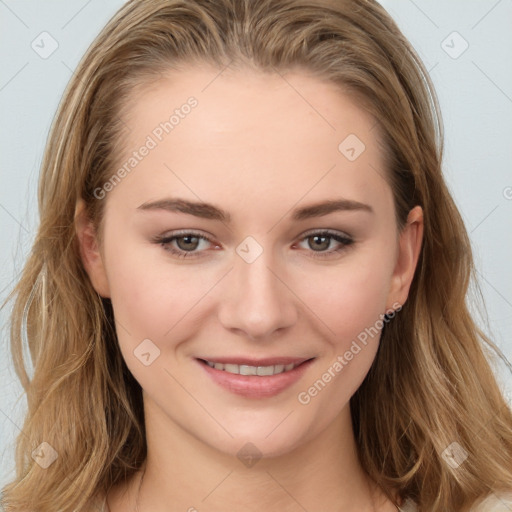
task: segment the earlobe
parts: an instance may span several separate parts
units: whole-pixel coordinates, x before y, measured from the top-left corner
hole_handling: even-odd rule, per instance
[[[87,215],[84,201],[80,198],[77,202],[75,212],[75,229],[79,246],[81,260],[94,288],[100,296],[106,298],[110,297],[109,285],[102,256],[99,247],[94,227]]]
[[[403,229],[400,235],[399,248],[398,256],[392,278],[391,287],[388,302],[388,308],[395,309],[392,305],[398,303],[402,305],[406,302],[415,272],[421,249],[423,237],[423,209],[419,206],[415,206],[409,213],[406,225]]]

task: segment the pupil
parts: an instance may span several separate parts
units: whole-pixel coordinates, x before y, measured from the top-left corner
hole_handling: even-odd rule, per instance
[[[314,235],[313,238],[315,240],[315,244],[317,247],[318,249],[319,245],[322,245],[322,242],[317,243],[319,242],[318,241],[323,239],[324,240],[323,244],[325,245],[325,241],[328,240],[330,238],[328,236]],[[327,246],[329,245],[328,241],[327,242]],[[325,248],[327,248],[326,247],[322,247]]]
[[[185,242],[185,249],[195,248],[195,245],[197,245],[197,237],[193,236],[184,236],[179,238],[178,239],[178,245],[180,245],[180,241],[184,240]],[[190,241],[194,239],[196,240],[195,244],[193,244],[195,243]],[[194,247],[190,247],[190,244],[194,245],[192,246]],[[188,248],[187,246],[188,244]]]

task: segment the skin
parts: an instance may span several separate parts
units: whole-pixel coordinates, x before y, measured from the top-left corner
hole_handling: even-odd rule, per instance
[[[371,483],[358,462],[348,402],[364,379],[376,355],[380,336],[376,336],[305,406],[296,398],[320,378],[366,327],[374,326],[380,315],[405,303],[418,259],[424,229],[421,207],[411,209],[406,227],[399,234],[395,221],[392,191],[388,185],[374,120],[336,87],[300,71],[271,75],[246,69],[220,71],[192,66],[162,79],[134,95],[123,116],[129,130],[119,161],[121,166],[171,112],[193,95],[199,103],[103,200],[105,204],[104,245],[99,245],[93,227],[83,215],[83,202],[77,202],[76,222],[83,263],[97,292],[112,301],[120,347],[128,367],[143,388],[148,448],[147,466],[138,502],[139,512],[240,510],[247,511],[391,511],[397,508]],[[286,356],[316,358],[298,382],[276,396],[257,399],[236,395],[214,383],[194,358],[211,356]],[[231,213],[232,224],[171,211],[141,211],[139,205],[171,196],[211,203]],[[293,209],[321,201],[344,198],[370,205],[373,211],[340,211],[302,221],[292,220]],[[211,238],[193,247],[180,238],[170,244],[176,249],[190,247],[198,257],[177,258],[151,238],[190,228]],[[112,489],[107,498],[111,512],[134,510],[141,473]],[[327,229],[352,236],[354,243],[344,247],[332,237],[318,249],[304,232]],[[351,162],[337,148],[348,134],[356,134],[367,148]],[[238,245],[250,234],[264,251],[250,264],[235,252]],[[161,354],[147,367],[133,353],[143,339],[151,339]],[[236,454],[248,441],[255,445],[263,457],[251,468],[241,463]],[[314,257],[321,252],[331,254],[325,258]]]

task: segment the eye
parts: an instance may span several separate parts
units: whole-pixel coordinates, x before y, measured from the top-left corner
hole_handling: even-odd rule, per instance
[[[207,237],[198,233],[187,231],[175,233],[169,236],[158,236],[153,238],[153,242],[161,245],[165,250],[178,257],[183,258],[198,257],[200,253],[205,252],[201,250],[196,250],[203,242],[214,243]]]
[[[302,238],[301,242],[308,241],[308,246],[313,249],[314,254],[313,257],[320,258],[327,258],[333,255],[341,252],[354,243],[354,240],[349,236],[345,234],[328,230],[323,230],[321,231],[309,232]],[[338,248],[329,250],[323,250],[329,248],[333,240],[340,246]]]
[[[211,239],[199,233],[190,231],[180,231],[167,236],[157,236],[153,238],[153,242],[158,244],[173,255],[182,258],[191,258],[202,257],[208,245],[214,243]],[[333,255],[341,252],[354,243],[354,240],[349,236],[345,234],[328,230],[323,230],[306,233],[302,238],[300,244],[308,240],[308,245],[312,250],[314,258],[327,258]],[[340,246],[330,250],[324,250],[330,247],[333,240]]]

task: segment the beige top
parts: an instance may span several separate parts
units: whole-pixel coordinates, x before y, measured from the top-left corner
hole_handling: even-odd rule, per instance
[[[478,505],[473,507],[470,512],[512,512],[512,492],[505,494],[492,494],[489,496],[482,502]],[[411,499],[407,499],[399,510],[402,512],[417,512],[417,505]]]

